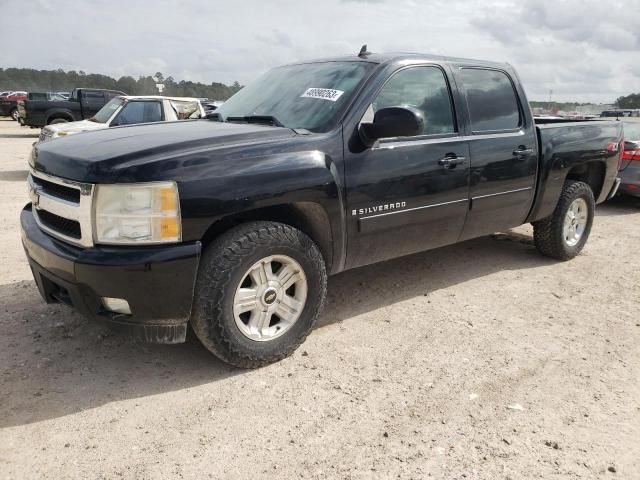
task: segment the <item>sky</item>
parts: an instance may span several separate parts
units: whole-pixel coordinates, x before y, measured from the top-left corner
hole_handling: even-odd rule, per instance
[[[0,0],[0,11],[4,20],[0,33],[0,67],[77,70],[119,77],[123,75],[152,75],[158,71],[177,80],[246,84],[271,67],[306,59],[357,53],[363,43],[373,52],[419,52],[509,62],[517,69],[531,100],[547,100],[551,97],[554,101],[611,102],[620,96],[640,91],[640,0],[261,0]]]

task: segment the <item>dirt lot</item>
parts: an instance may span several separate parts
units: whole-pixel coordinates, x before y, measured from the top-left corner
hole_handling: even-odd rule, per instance
[[[529,227],[331,277],[329,305],[318,327],[293,357],[261,370],[241,371],[224,366],[193,340],[178,346],[135,345],[109,333],[103,326],[89,323],[64,306],[45,306],[34,285],[20,245],[18,214],[26,199],[27,156],[38,131],[18,127],[15,122],[0,120],[0,260],[4,267],[0,274],[0,478],[69,478],[439,478],[496,479],[547,478],[640,478],[640,261],[640,202],[624,199],[599,207],[592,235],[583,254],[571,262],[559,263],[539,256],[532,245]]]

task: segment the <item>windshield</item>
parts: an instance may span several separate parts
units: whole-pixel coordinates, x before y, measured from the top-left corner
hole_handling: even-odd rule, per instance
[[[326,62],[285,66],[271,70],[237,93],[215,111],[220,115],[220,120],[224,121],[231,117],[233,121],[241,121],[241,117],[274,117],[273,124],[280,124],[286,128],[306,129],[312,131],[326,131],[348,103],[358,87],[375,65],[363,62]]]
[[[112,116],[117,109],[124,103],[124,99],[116,97],[112,99],[99,110],[90,120],[99,123],[106,123]]]
[[[637,142],[640,141],[640,122],[624,122],[624,136],[625,140]]]

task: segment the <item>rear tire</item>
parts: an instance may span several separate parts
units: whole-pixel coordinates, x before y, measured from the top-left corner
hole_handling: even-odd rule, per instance
[[[546,256],[560,260],[570,260],[580,253],[587,241],[592,226],[595,208],[594,196],[590,186],[583,182],[568,180],[564,186],[557,205],[553,213],[550,217],[533,223],[534,231],[534,242],[539,252]]]
[[[251,222],[234,228],[223,234],[206,249],[200,263],[191,322],[194,331],[204,346],[223,361],[240,368],[255,368],[278,361],[290,355],[304,340],[313,327],[325,303],[327,278],[324,260],[316,244],[304,233],[288,225],[274,222]],[[241,298],[247,292],[253,292],[248,303]],[[291,266],[288,272],[283,271],[284,265]],[[289,305],[295,305],[297,309],[289,310]],[[263,277],[270,280],[261,283]]]
[[[47,123],[50,125],[62,123],[66,123],[70,122],[66,119],[62,118],[56,118]]]

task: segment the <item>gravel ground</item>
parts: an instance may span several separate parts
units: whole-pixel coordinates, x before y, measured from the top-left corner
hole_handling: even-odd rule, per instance
[[[153,346],[130,343],[62,306],[44,304],[35,288],[20,245],[18,212],[26,201],[27,156],[38,131],[18,127],[15,122],[0,120],[0,246],[0,316],[0,478],[217,478],[426,478],[508,479],[535,478],[640,478],[640,343],[639,288],[640,202],[623,198],[598,208],[592,235],[582,255],[562,264],[537,255],[528,226],[453,246],[343,273],[330,279],[328,307],[318,327],[292,358],[256,371],[236,371],[213,358],[194,338],[179,346]]]

